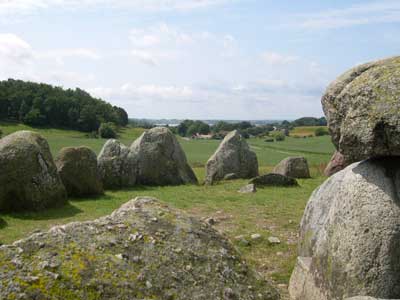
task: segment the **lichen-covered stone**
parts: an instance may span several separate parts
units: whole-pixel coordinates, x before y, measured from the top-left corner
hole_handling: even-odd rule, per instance
[[[290,285],[292,291],[296,291],[291,298],[297,300],[333,300],[347,298],[359,295],[369,295],[377,298],[392,299],[400,299],[400,169],[400,157],[388,157],[377,159],[372,159],[353,164],[329,178],[321,187],[314,191],[307,205],[300,227],[299,257],[308,258],[310,266],[306,268],[296,267],[293,273]],[[299,284],[299,280],[307,281]],[[303,285],[304,290],[299,289]]]
[[[40,135],[36,133],[28,131],[19,131],[5,137],[0,140],[0,210],[4,210],[13,211],[26,209],[31,210],[41,210],[45,208],[62,205],[66,202],[66,191],[57,172],[47,141]]]
[[[331,158],[331,159],[324,171],[324,175],[328,177],[344,169],[349,163],[345,161],[345,159],[344,157],[340,152],[336,151],[335,152]]]
[[[81,197],[84,196],[93,196],[103,194],[103,187],[97,165],[97,158],[95,153],[88,147],[66,147],[61,149],[56,159],[56,164],[58,172],[69,196]]]
[[[99,171],[103,184],[104,188],[109,189],[116,189],[126,187],[131,187],[135,185],[136,181],[136,166],[134,165],[134,161],[128,159],[129,148],[124,145],[118,141],[113,139],[111,139],[106,142],[101,151],[98,157],[98,167]]]
[[[297,186],[298,184],[297,180],[293,178],[279,174],[273,173],[268,173],[270,174],[265,174],[254,178],[249,181],[250,184],[254,184],[258,187],[277,186]]]
[[[128,155],[128,159],[132,164],[136,166],[136,180],[138,184],[149,185],[166,185],[197,184],[197,179],[193,171],[189,165],[185,154],[174,134],[167,128],[157,127],[145,132],[130,146],[130,150]]]
[[[346,158],[350,163],[372,157],[400,155],[400,57],[394,57],[361,65],[350,70],[331,83],[322,99],[323,108],[328,121],[328,125],[332,135],[332,139],[337,148]]]
[[[206,178],[205,180],[206,184],[213,184],[214,182],[222,180],[226,175],[234,173],[237,178],[252,178],[258,176],[258,162],[256,154],[252,151],[250,149],[247,143],[237,130],[236,130],[229,133],[221,143],[216,151],[208,161],[206,167]]]
[[[273,173],[275,173],[294,178],[310,178],[310,173],[307,160],[303,157],[289,157],[283,160],[274,168]]]
[[[231,243],[210,226],[205,223],[189,217],[177,210],[170,208],[154,199],[142,197],[128,202],[109,216],[93,221],[58,226],[45,233],[37,233],[14,244],[0,247],[0,299],[41,299],[64,300],[89,299],[110,300],[134,299],[217,300],[237,299],[246,300],[276,300],[280,297],[274,289],[246,265]]]

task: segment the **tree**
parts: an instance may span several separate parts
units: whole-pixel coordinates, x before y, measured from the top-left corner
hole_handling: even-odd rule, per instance
[[[101,124],[98,131],[101,138],[115,138],[117,137],[115,125],[115,124],[110,122],[108,123],[101,123]]]
[[[23,120],[26,124],[34,126],[40,126],[45,125],[45,117],[41,114],[39,109],[35,109],[30,110],[25,116]]]
[[[329,135],[329,133],[327,129],[322,127],[320,127],[316,129],[315,132],[315,136],[320,136]]]
[[[25,119],[31,125],[37,124],[58,127],[63,127],[87,131],[97,131],[101,122],[112,122],[121,126],[126,126],[128,123],[128,115],[124,109],[110,104],[100,99],[94,98],[88,93],[78,88],[74,90],[70,89],[65,90],[60,87],[54,87],[49,85],[10,79],[5,81],[0,81],[0,120],[18,120],[25,123]]]
[[[271,135],[275,140],[276,141],[284,141],[285,139],[285,134],[281,131],[273,131],[272,133],[271,131]]]

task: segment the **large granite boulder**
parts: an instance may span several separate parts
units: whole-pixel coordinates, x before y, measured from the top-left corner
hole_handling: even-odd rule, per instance
[[[331,159],[324,171],[324,175],[328,177],[342,170],[348,165],[349,165],[345,160],[344,156],[340,153],[341,152],[336,151],[335,152],[331,158]]]
[[[394,57],[365,64],[354,68],[348,71],[331,83],[322,99],[323,108],[328,121],[328,125],[332,135],[332,139],[337,148],[346,158],[350,163],[372,157],[396,155],[400,155],[400,57]]]
[[[149,185],[168,185],[197,184],[197,179],[193,171],[189,165],[185,154],[178,141],[168,128],[157,127],[143,133],[130,147],[128,158],[132,164],[136,166],[136,180],[138,184]]]
[[[66,147],[61,149],[56,159],[56,164],[58,172],[69,196],[79,197],[88,196],[94,196],[103,194],[103,187],[97,166],[97,158],[95,153],[90,148],[82,146],[83,147]]]
[[[37,233],[12,245],[0,246],[0,299],[89,299],[120,300],[125,299],[226,300],[230,299],[253,300],[276,300],[280,297],[273,288],[247,266],[230,242],[210,226],[205,223],[189,217],[177,210],[170,208],[154,199],[142,197],[128,202],[109,216],[87,222],[77,222],[55,227],[44,233]]]
[[[270,174],[265,174],[254,178],[249,181],[249,184],[255,184],[257,188],[258,187],[277,186],[285,187],[292,186],[298,186],[298,183],[296,179],[286,176],[280,174],[272,173],[268,173]]]
[[[310,173],[307,160],[303,157],[289,157],[283,160],[274,168],[273,173],[279,174],[290,177],[295,178],[310,178]]]
[[[128,160],[129,148],[124,145],[118,141],[113,139],[111,139],[106,142],[98,156],[98,167],[99,171],[103,184],[104,188],[109,189],[116,189],[126,187],[131,187],[135,185],[136,181],[136,168],[133,160]]]
[[[66,191],[57,172],[47,141],[40,135],[36,133],[28,131],[19,131],[5,137],[0,140],[0,210],[5,210],[12,211],[28,209],[29,210],[41,210],[45,208],[62,205],[66,202]]]
[[[368,295],[372,297],[388,299],[400,299],[400,202],[399,198],[400,182],[400,157],[387,157],[354,163],[331,177],[313,193],[308,203],[301,223],[300,232],[299,259],[291,278],[290,287],[291,299],[300,300],[321,300],[342,299],[360,295]]]
[[[205,180],[206,184],[212,184],[216,181],[223,180],[226,175],[231,174],[235,174],[236,178],[252,178],[258,176],[258,162],[256,154],[252,151],[250,149],[247,143],[236,129],[228,134],[221,143],[216,151],[207,162],[206,167],[206,178]]]

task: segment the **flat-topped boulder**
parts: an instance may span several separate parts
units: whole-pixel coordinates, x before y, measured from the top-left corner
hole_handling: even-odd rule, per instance
[[[345,158],[340,152],[336,151],[335,152],[331,158],[331,159],[324,171],[324,175],[328,177],[342,170],[348,165],[349,165],[345,160]]]
[[[360,65],[348,71],[331,83],[322,99],[322,103],[334,144],[337,148],[346,158],[350,162],[358,161],[372,157],[391,156],[400,155],[400,57],[394,57]]]
[[[310,173],[307,160],[303,157],[289,157],[283,160],[274,168],[273,173],[279,174],[290,177],[295,178],[310,178]]]
[[[235,178],[240,178],[249,179],[258,176],[258,162],[256,154],[250,149],[247,143],[236,129],[228,134],[221,143],[216,151],[207,162],[206,167],[206,177],[205,182],[208,184],[212,184],[217,181],[223,180],[228,174],[235,174]]]
[[[0,139],[0,210],[12,211],[23,210],[42,210],[46,208],[63,205],[66,201],[66,192],[59,176],[47,142],[41,135],[30,131],[19,131]]]
[[[128,202],[109,216],[93,221],[77,222],[55,227],[47,232],[37,233],[12,245],[4,245],[0,247],[0,299],[82,299],[117,300],[127,299],[224,300],[228,299],[255,300],[278,300],[279,296],[276,290],[267,283],[246,264],[230,242],[209,225],[193,218],[154,199],[142,197]]]
[[[98,167],[99,171],[103,184],[104,188],[109,189],[116,189],[126,187],[133,187],[136,182],[136,167],[133,160],[128,160],[129,148],[124,145],[120,142],[114,139],[109,139],[104,145],[98,156]]]
[[[198,181],[192,169],[189,165],[185,154],[174,134],[168,128],[160,127],[156,127],[145,132],[130,146],[130,150],[128,156],[128,160],[136,167],[136,183],[146,185],[167,185],[196,184]]]
[[[65,147],[60,150],[56,160],[56,164],[58,172],[69,196],[79,197],[86,196],[94,196],[103,194],[103,187],[97,165],[97,158],[95,153],[88,147]]]
[[[336,300],[361,295],[369,295],[377,298],[388,299],[400,299],[400,204],[399,200],[400,180],[400,157],[387,157],[378,159],[371,159],[356,163],[333,175],[313,193],[306,207],[300,228],[299,258],[290,282],[291,299],[298,300]]]
[[[249,184],[253,184],[257,187],[279,186],[285,187],[290,186],[297,186],[298,184],[297,180],[293,178],[279,174],[274,173],[270,173],[268,174],[261,175],[259,176],[254,178],[249,181]]]

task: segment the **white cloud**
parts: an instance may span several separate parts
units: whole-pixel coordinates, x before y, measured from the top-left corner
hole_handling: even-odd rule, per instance
[[[112,1],[106,0],[0,0],[0,15],[4,17],[8,17],[26,15],[32,14],[39,11],[52,8],[63,9],[80,9],[94,7],[99,7],[115,9],[125,9],[130,8],[139,11],[149,12],[162,11],[188,11],[221,5],[234,1],[235,0],[116,0]]]
[[[273,52],[264,52],[261,56],[263,60],[264,61],[269,64],[274,65],[285,65],[290,64],[294,62],[298,61],[298,57],[294,56],[284,55],[279,53]]]
[[[330,10],[308,15],[301,15],[294,26],[299,26],[306,29],[329,29],[351,27],[351,26],[372,24],[381,23],[396,23],[400,22],[400,2],[391,0],[383,0],[378,2],[379,1],[368,2],[341,9]]]
[[[15,35],[8,33],[0,34],[0,60],[4,64],[8,63],[21,64],[27,62],[33,58],[33,51],[31,45],[22,39]]]

